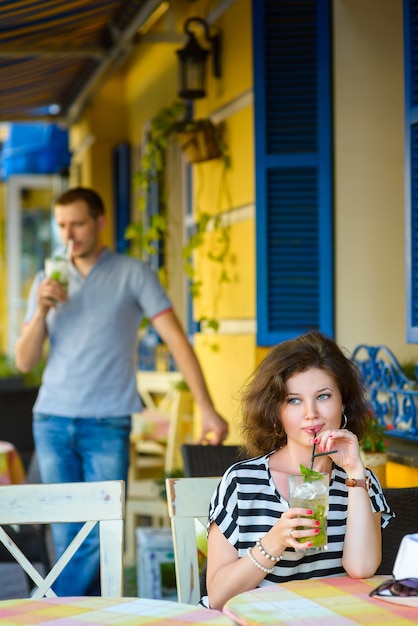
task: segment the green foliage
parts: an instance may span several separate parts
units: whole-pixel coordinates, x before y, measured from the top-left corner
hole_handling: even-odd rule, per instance
[[[385,430],[378,418],[370,414],[368,421],[367,429],[361,441],[361,447],[364,452],[385,452],[387,448],[387,444]]]
[[[6,355],[0,355],[0,378],[5,378],[16,377],[21,376],[19,372],[16,368],[13,360]]]
[[[405,362],[404,362],[400,365],[404,373],[407,377],[413,381],[417,380],[416,379],[416,372],[417,362],[413,360]]]
[[[188,385],[184,379],[182,379],[178,381],[174,383],[173,382],[173,387],[175,390],[182,391],[190,391],[190,389]]]
[[[183,469],[179,468],[174,468],[171,472],[167,473],[160,479],[155,481],[158,486],[159,490],[159,495],[161,499],[165,501],[167,500],[166,485],[166,478],[181,478],[185,476]]]
[[[165,154],[170,139],[196,129],[211,126],[215,141],[223,166],[219,196],[219,203],[222,198],[222,193],[226,193],[228,202],[232,204],[226,181],[226,173],[230,165],[230,156],[220,128],[215,126],[209,119],[193,120],[185,119],[186,107],[185,102],[175,100],[171,105],[162,108],[151,120],[147,139],[139,168],[134,177],[134,183],[140,192],[138,208],[142,215],[139,220],[128,225],[125,232],[125,238],[130,241],[131,247],[130,253],[143,259],[158,253],[160,242],[164,244],[168,231],[168,219],[165,177]],[[204,212],[198,213],[196,229],[182,250],[183,270],[189,282],[189,291],[193,299],[201,296],[202,282],[197,276],[195,262],[196,252],[204,246],[206,234],[210,231],[214,233],[214,241],[206,255],[207,259],[218,267],[217,284],[220,290],[225,283],[229,283],[231,279],[226,267],[226,262],[230,248],[230,239],[229,228],[220,215],[212,215]],[[142,217],[147,205],[151,184],[158,182],[159,203],[160,211],[158,215],[151,216],[147,225]],[[211,317],[203,316],[197,321],[205,322],[207,327],[216,332],[219,328],[219,323],[214,313]],[[164,266],[160,271],[160,281],[167,288],[167,276]],[[219,292],[214,299],[214,310],[220,296]]]
[[[43,360],[28,373],[24,374],[17,369],[13,359],[6,355],[0,353],[0,379],[6,379],[10,378],[17,379],[21,379],[25,387],[39,387],[42,379],[42,375],[45,365],[45,360]]]

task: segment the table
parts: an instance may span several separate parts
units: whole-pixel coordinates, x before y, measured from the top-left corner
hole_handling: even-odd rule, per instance
[[[25,471],[20,457],[13,444],[4,441],[0,441],[0,485],[11,484],[16,484],[23,483],[25,479]]]
[[[35,624],[39,626],[50,624],[54,626],[67,626],[109,624],[113,626],[142,626],[146,625],[159,626],[167,625],[180,626],[208,625],[217,626],[234,626],[234,622],[220,612],[195,606],[168,601],[139,598],[68,597],[64,598],[45,598],[37,600],[24,599],[0,601],[0,623],[4,626],[26,626]]]
[[[283,624],[298,626],[306,625],[337,626],[350,626],[363,624],[409,626],[418,624],[418,609],[394,604],[368,596],[369,592],[388,577],[386,576],[377,576],[367,579],[355,579],[346,576],[342,577],[313,579],[303,581],[295,581],[258,588],[231,598],[224,607],[223,612],[241,626],[266,625],[276,626]]]

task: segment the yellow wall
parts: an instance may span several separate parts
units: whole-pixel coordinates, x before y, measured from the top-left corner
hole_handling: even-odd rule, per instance
[[[418,347],[406,345],[405,306],[404,186],[404,109],[402,0],[334,0],[334,67],[335,175],[336,237],[336,328],[338,341],[351,350],[359,343],[386,344],[392,349],[401,361],[413,357],[418,359]]]
[[[254,355],[254,338],[250,335],[243,335],[229,336],[223,335],[212,337],[200,334],[196,336],[195,349],[199,359],[202,364],[205,376],[212,385],[212,392],[218,406],[230,424],[230,432],[226,443],[240,443],[241,439],[239,426],[240,420],[239,402],[240,398],[240,392],[245,382],[255,366]],[[218,349],[212,350],[213,344]],[[219,372],[216,377],[215,372]]]
[[[403,13],[402,0],[334,0],[334,115],[336,240],[336,333],[338,342],[350,350],[360,343],[373,345],[384,344],[393,350],[400,361],[418,360],[418,346],[406,344],[404,214],[404,108]],[[418,470],[390,462],[387,466],[386,475],[388,488],[418,485]]]
[[[386,479],[387,487],[395,488],[404,487],[413,487],[418,486],[418,468],[413,468],[396,463],[388,462],[386,468]]]
[[[105,85],[97,98],[93,100],[82,119],[70,129],[70,149],[76,154],[73,158],[70,173],[70,185],[81,185],[91,187],[97,190],[103,198],[106,208],[106,225],[103,235],[104,241],[109,247],[114,248],[113,182],[112,161],[112,151],[115,146],[128,139],[126,127],[124,77],[122,72],[117,72]],[[82,147],[87,144],[87,148]]]

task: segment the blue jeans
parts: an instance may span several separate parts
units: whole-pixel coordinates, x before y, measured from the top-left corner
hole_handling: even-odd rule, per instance
[[[129,437],[131,426],[131,416],[104,418],[71,418],[35,413],[34,417],[33,430],[35,445],[41,477],[44,483],[86,482],[105,480],[127,480],[129,461]],[[96,526],[57,579],[53,587],[58,596],[77,596],[100,595],[100,564],[98,527]],[[74,523],[52,524],[52,532],[56,556],[58,558],[80,529],[81,524]]]

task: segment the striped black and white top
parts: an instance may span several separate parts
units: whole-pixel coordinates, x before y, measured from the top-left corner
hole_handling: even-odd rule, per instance
[[[263,537],[289,507],[287,501],[278,493],[269,470],[269,454],[263,456],[236,463],[227,470],[211,500],[209,514],[209,523],[214,521],[228,540],[237,550],[240,558],[244,556],[248,547],[253,546],[258,538]],[[285,550],[282,560],[278,561],[272,574],[266,575],[260,586],[292,580],[298,580],[319,577],[344,575],[345,571],[342,565],[343,546],[345,537],[349,487],[344,484],[347,475],[343,469],[333,463],[329,494],[328,533],[328,546],[326,552],[306,554],[289,549]],[[373,512],[381,511],[381,525],[383,529],[394,516],[384,496],[379,481],[368,468],[366,472],[372,481],[369,491],[370,501]]]

